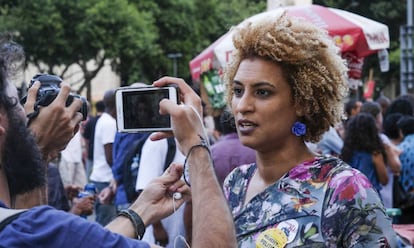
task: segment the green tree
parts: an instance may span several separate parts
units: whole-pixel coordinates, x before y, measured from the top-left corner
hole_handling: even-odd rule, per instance
[[[16,34],[17,41],[25,47],[28,57],[28,61],[36,65],[40,71],[52,73],[68,77],[65,73],[69,65],[76,64],[82,69],[84,75],[79,89],[88,88],[87,95],[90,96],[90,82],[102,67],[105,61],[111,61],[112,68],[120,77],[123,85],[138,81],[149,82],[163,75],[172,75],[172,60],[168,57],[168,53],[181,53],[182,57],[178,59],[178,76],[190,80],[189,61],[219,37],[227,32],[229,28],[247,17],[265,10],[266,1],[232,0],[228,1],[210,0],[87,0],[80,1],[59,0],[19,0],[12,2],[0,2],[0,20],[3,24],[0,29],[12,31]],[[90,67],[90,61],[94,61],[94,66]]]
[[[159,34],[157,42],[161,48],[162,52],[156,56],[146,58],[147,63],[143,68],[149,78],[157,78],[166,74],[172,75],[173,62],[167,55],[171,53],[181,53],[182,57],[177,59],[178,69],[178,76],[190,81],[189,61],[193,58],[222,35],[226,33],[231,26],[236,24],[248,16],[261,12],[265,9],[266,1],[230,0],[232,1],[206,0],[148,0],[146,1],[138,0],[133,1],[137,8],[150,12],[154,15],[155,25],[159,29]]]
[[[119,58],[119,55],[136,58],[138,62],[145,61],[146,57],[159,53],[160,49],[155,42],[158,34],[151,13],[141,12],[126,0],[102,0],[98,1],[92,0],[75,1],[67,0],[19,0],[12,6],[2,5],[2,12],[5,24],[1,29],[13,32],[16,36],[16,40],[25,47],[28,62],[33,63],[42,72],[58,74],[64,78],[70,75],[65,75],[70,65],[77,64],[84,74],[78,92],[87,87],[87,98],[90,99],[91,93],[91,81],[102,68],[106,60],[111,62],[115,72],[122,72],[126,66]],[[138,69],[140,64],[134,64]],[[91,61],[95,63],[91,67]],[[140,74],[139,69],[135,73]]]

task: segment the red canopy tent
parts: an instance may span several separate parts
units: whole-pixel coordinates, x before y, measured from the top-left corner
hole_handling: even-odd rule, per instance
[[[348,60],[349,72],[349,77],[359,80],[364,57],[371,54],[389,47],[389,36],[388,27],[383,24],[356,14],[343,10],[315,5],[303,5],[297,6],[283,7],[255,15],[245,20],[246,21],[253,20],[258,17],[267,16],[270,18],[277,18],[282,11],[286,11],[288,15],[297,16],[315,24],[327,30],[329,34],[340,48],[344,58]],[[200,81],[200,76],[213,70],[217,72],[226,65],[230,58],[231,53],[234,48],[232,41],[232,32],[229,31],[208,47],[197,56],[189,63],[193,81]],[[209,76],[201,80],[209,95],[217,95],[218,91],[215,87],[219,84],[218,79],[213,79]]]

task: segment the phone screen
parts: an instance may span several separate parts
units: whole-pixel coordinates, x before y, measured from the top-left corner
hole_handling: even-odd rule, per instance
[[[123,111],[124,129],[147,129],[170,128],[170,115],[163,115],[159,114],[159,102],[165,98],[169,98],[169,89],[164,88],[162,89],[152,90],[148,90],[126,91],[122,92]]]

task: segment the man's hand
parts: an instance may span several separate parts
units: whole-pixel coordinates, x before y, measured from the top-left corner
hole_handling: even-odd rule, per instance
[[[73,198],[72,205],[70,212],[77,215],[90,215],[93,213],[94,205],[96,197],[92,195],[90,196],[83,197],[81,198],[76,198],[78,197]]]
[[[115,193],[112,189],[111,187],[107,187],[103,189],[102,189],[98,196],[99,202],[102,204],[110,204],[112,201],[115,195]]]
[[[189,150],[193,145],[200,144],[200,136],[207,140],[209,139],[205,136],[204,127],[202,119],[203,114],[202,109],[201,99],[184,80],[178,78],[168,77],[164,77],[152,83],[154,86],[159,87],[165,86],[172,83],[176,84],[179,88],[179,99],[184,103],[179,105],[178,105],[167,99],[163,99],[160,103],[160,114],[170,114],[172,118],[172,124],[174,135],[178,142],[180,150],[184,155],[187,155]],[[159,132],[151,135],[151,140],[156,140],[167,137],[170,134]]]
[[[150,182],[130,208],[132,209],[140,215],[145,225],[147,226],[166,217],[173,213],[174,209],[178,209],[185,201],[191,199],[190,189],[183,180],[180,180],[183,170],[182,165],[172,163],[162,176],[154,179]],[[184,196],[180,199],[173,199],[173,192],[180,192]]]
[[[82,105],[82,101],[75,97],[70,106],[66,107],[65,104],[70,92],[70,85],[61,82],[61,88],[55,100],[48,106],[40,107],[39,114],[30,123],[29,127],[35,136],[40,149],[46,161],[56,158],[59,152],[65,148],[67,144],[72,138],[79,128],[79,124],[82,119],[82,114],[78,112]],[[33,86],[29,88],[28,93],[27,100],[24,106],[26,114],[31,114],[34,110],[34,106],[36,101],[37,93],[40,87],[40,82],[36,82]]]
[[[81,187],[74,185],[69,185],[65,186],[65,191],[67,196],[69,200],[73,200],[73,198],[77,197],[79,193],[82,189]]]

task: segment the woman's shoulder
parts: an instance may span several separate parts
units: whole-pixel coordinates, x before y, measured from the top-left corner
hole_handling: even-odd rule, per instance
[[[320,155],[311,160],[302,163],[292,169],[289,173],[289,177],[295,177],[299,178],[305,176],[310,179],[320,181],[324,181],[329,179],[335,174],[341,171],[353,169],[350,166],[340,159],[334,156],[326,155]]]
[[[246,175],[251,174],[256,170],[256,163],[251,163],[247,164],[241,165],[237,167],[230,172],[229,175],[238,176],[242,176]]]
[[[247,164],[241,165],[233,169],[226,177],[224,183],[224,187],[229,187],[229,185],[239,184],[242,181],[247,181],[251,178],[254,173],[256,169],[256,163],[249,163],[251,164]]]

